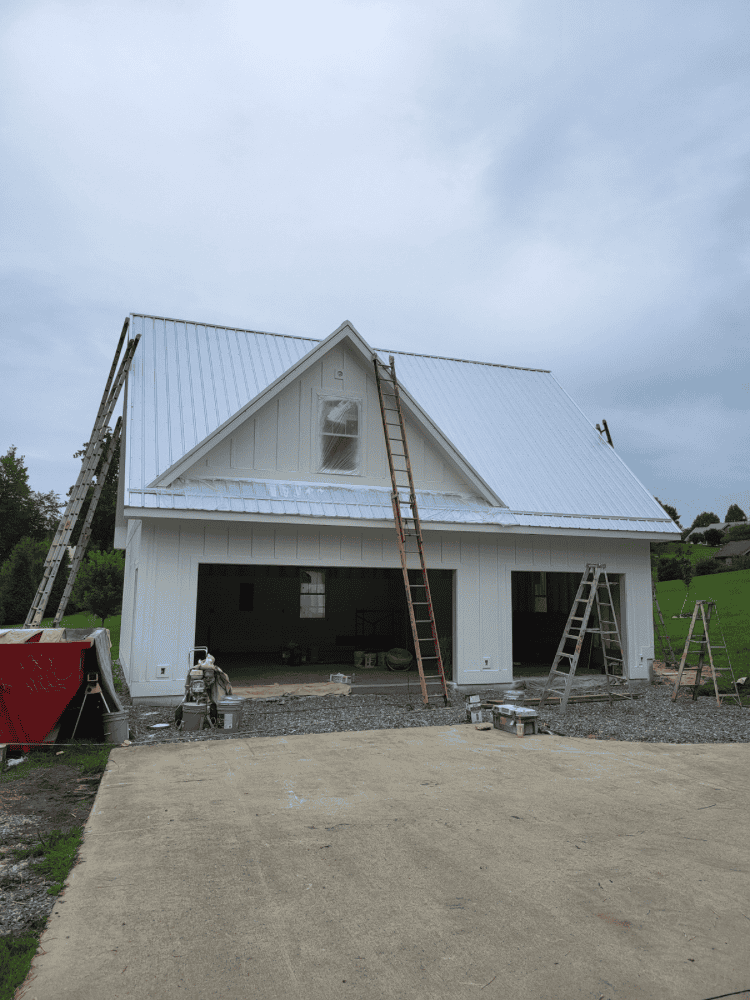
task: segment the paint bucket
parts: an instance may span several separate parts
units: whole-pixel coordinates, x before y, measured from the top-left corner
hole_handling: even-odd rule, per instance
[[[365,652],[364,650],[354,650],[354,666],[362,667],[364,662]]]
[[[386,651],[382,651],[377,653],[377,666],[380,668],[386,668],[387,665],[386,660]]]
[[[219,700],[217,704],[217,709],[219,717],[219,725],[226,730],[232,729],[234,730],[238,729],[241,721],[242,707],[244,699],[238,696],[228,696],[223,699]]]
[[[196,732],[202,729],[203,722],[207,714],[207,707],[205,703],[201,702],[184,702],[182,706],[182,729],[186,732]]]
[[[386,653],[386,664],[389,670],[408,670],[413,660],[412,654],[408,650],[400,648],[393,648]]]
[[[129,726],[128,725],[128,710],[109,713],[103,713],[104,738],[106,743],[120,744],[128,739]]]

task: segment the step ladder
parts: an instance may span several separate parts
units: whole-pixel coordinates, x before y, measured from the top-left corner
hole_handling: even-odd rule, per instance
[[[58,526],[45,562],[42,579],[25,621],[24,628],[35,627],[41,623],[54,583],[83,504],[93,482],[108,432],[108,424],[131,364],[140,336],[129,340],[118,370],[117,366],[129,326],[129,318],[125,320],[91,435],[82,462],[82,467]],[[83,530],[73,559],[75,574],[71,566],[59,615],[55,619],[55,625],[59,623],[74,583],[75,577],[83,555],[81,544],[84,534]],[[90,526],[106,472],[101,470],[87,513],[88,529],[86,543],[90,535]],[[114,433],[110,445],[116,443]]]
[[[388,367],[374,355],[374,366],[392,486],[391,497],[409,615],[424,705],[432,699],[440,698],[446,706],[449,701],[424,556],[423,540],[409,456],[394,359],[390,355]],[[427,680],[439,680],[441,693],[430,696],[427,687]],[[426,675],[424,669],[425,663],[432,672]],[[408,564],[415,561],[419,559],[417,568]]]
[[[708,666],[713,682],[717,702],[720,706],[725,701],[732,701],[741,706],[742,702],[729,657],[725,639],[720,624],[716,602],[708,600],[698,600],[695,604],[683,652],[680,661],[671,701],[675,702],[681,689],[692,688],[692,699],[696,701],[701,683],[701,676],[704,666]],[[718,679],[727,675],[731,680],[731,692],[719,692]],[[683,672],[695,670],[695,678],[693,683],[682,683]],[[720,642],[712,642],[711,631],[720,635]],[[726,663],[717,662],[725,659]]]
[[[550,695],[560,696],[560,715],[565,713],[582,647],[586,634],[599,635],[603,655],[608,699],[611,705],[613,690],[621,697],[633,697],[630,689],[619,630],[614,611],[611,587],[617,584],[610,582],[606,572],[606,564],[588,563],[584,572],[576,594],[566,626],[541,696],[538,708],[542,708]],[[596,613],[597,626],[589,626],[592,611]],[[566,662],[568,669],[559,669]]]
[[[654,623],[656,636],[657,636],[662,652],[662,657],[665,664],[669,669],[674,669],[677,664],[677,658],[674,652],[669,635],[667,631],[661,609],[658,600],[655,583],[652,579],[652,599],[657,615],[657,619]]]

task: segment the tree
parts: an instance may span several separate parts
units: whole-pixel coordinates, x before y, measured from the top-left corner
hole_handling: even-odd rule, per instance
[[[682,562],[681,571],[681,578],[685,585],[687,590],[689,590],[690,584],[693,578],[694,572],[692,561],[688,559],[684,559]]]
[[[89,548],[111,551],[113,547],[117,501],[120,449],[120,443],[118,442],[110,464],[92,521]],[[74,546],[77,544],[95,487],[92,484],[88,491],[71,536],[70,544]],[[111,439],[111,432],[107,431],[96,470],[97,482],[101,471]],[[88,445],[87,441],[81,450],[74,453],[73,458],[82,458]],[[70,488],[68,496],[73,492]]]
[[[119,611],[122,601],[124,574],[124,554],[119,551],[91,551],[81,565],[73,589],[73,599],[78,606],[101,618],[103,625],[106,618]]]
[[[712,546],[721,546],[724,536],[723,532],[714,528],[710,528],[702,535],[707,545]]]
[[[733,503],[729,508],[725,517],[725,522],[747,522],[747,516],[737,504]]]
[[[680,516],[677,511],[676,508],[669,504],[662,503],[657,496],[656,500],[674,522],[681,528],[680,520]]]
[[[35,540],[26,536],[17,543],[0,569],[0,604],[3,608],[1,621],[7,626],[22,624],[32,604],[43,575],[44,566],[50,545],[50,539]],[[56,576],[45,613],[47,618],[56,612],[68,575],[68,556],[66,551]]]
[[[668,556],[660,559],[657,564],[657,578],[659,582],[684,579],[685,564],[690,564],[690,560],[685,557]]]
[[[53,492],[43,493],[32,491],[28,482],[28,471],[24,463],[24,456],[18,456],[16,446],[12,445],[4,456],[0,456],[0,564],[6,561],[15,545],[24,537],[38,540],[54,532],[60,519],[61,505],[59,498]]]

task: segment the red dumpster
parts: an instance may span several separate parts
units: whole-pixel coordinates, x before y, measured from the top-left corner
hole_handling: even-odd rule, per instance
[[[53,743],[57,737],[58,724],[66,709],[78,697],[84,700],[87,681],[97,684],[106,709],[120,712],[121,706],[114,689],[109,658],[109,635],[105,629],[84,630],[59,629],[20,629],[0,631],[0,742],[19,747],[26,753],[32,744]]]

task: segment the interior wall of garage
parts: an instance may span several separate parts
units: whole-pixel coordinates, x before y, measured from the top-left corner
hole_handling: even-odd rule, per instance
[[[320,525],[309,522],[272,524],[228,519],[143,518],[138,541],[126,549],[126,578],[133,579],[132,567],[138,566],[137,600],[133,601],[134,587],[130,586],[123,601],[123,630],[133,638],[121,649],[121,659],[133,697],[178,696],[183,689],[188,650],[194,645],[199,563],[205,562],[238,564],[399,568],[398,553],[393,526],[371,527]],[[653,634],[650,553],[648,540],[587,535],[528,535],[427,529],[424,533],[427,566],[455,570],[453,637],[454,677],[460,685],[509,683],[513,678],[511,572],[519,570],[582,573],[587,562],[606,563],[609,572],[621,574],[625,637],[630,677],[648,678],[648,658],[653,656]]]
[[[396,646],[414,650],[409,624],[403,577],[400,569],[381,567],[331,567],[324,569],[325,587],[325,617],[304,619],[300,614],[300,574],[303,567],[270,565],[214,564],[200,563],[198,574],[195,646],[207,646],[213,653],[263,654],[276,657],[283,644],[293,642],[305,649],[314,647],[321,662],[351,662],[355,648],[387,649]],[[452,638],[452,570],[428,570],[438,632],[441,637]]]
[[[551,666],[573,605],[581,579],[581,573],[531,571],[511,571],[513,646],[513,665],[539,664],[548,670]],[[627,636],[623,628],[621,601],[622,580],[619,574],[608,573],[616,621],[625,647]],[[580,665],[597,666],[602,662],[598,644],[587,634],[579,660]],[[596,623],[595,608],[590,621],[593,627]]]

